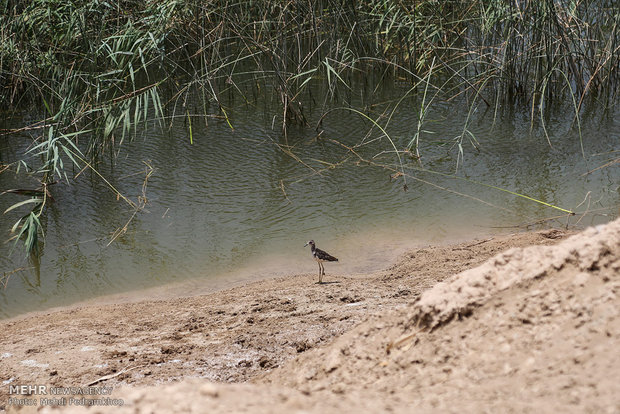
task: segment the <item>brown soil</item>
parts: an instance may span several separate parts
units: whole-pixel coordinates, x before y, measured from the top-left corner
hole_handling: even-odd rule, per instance
[[[134,413],[161,412],[384,412],[438,411],[443,412],[620,412],[620,219],[610,224],[570,237],[556,230],[512,235],[446,246],[420,248],[406,254],[390,269],[363,276],[327,274],[327,284],[315,285],[316,275],[299,275],[263,281],[208,295],[170,300],[76,308],[0,322],[0,405],[9,411],[16,410],[8,398],[38,399],[52,396],[9,394],[9,385],[44,385],[62,387],[112,387],[110,398],[123,399],[123,407],[108,407],[108,411]],[[106,407],[94,407],[88,412],[106,412]],[[65,410],[80,411],[74,404]]]

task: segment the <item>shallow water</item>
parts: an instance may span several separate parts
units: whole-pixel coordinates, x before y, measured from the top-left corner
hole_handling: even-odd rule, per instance
[[[183,121],[164,131],[154,125],[121,147],[116,164],[104,163],[98,169],[125,195],[134,200],[141,195],[147,164],[155,168],[146,185],[147,206],[136,215],[95,175],[85,171],[77,180],[56,184],[52,190],[55,200],[46,213],[46,242],[38,269],[24,258],[19,246],[9,256],[13,242],[0,246],[0,268],[5,276],[6,287],[0,291],[0,317],[4,318],[102,296],[175,283],[191,294],[242,281],[294,273],[308,273],[310,284],[318,269],[304,243],[313,238],[319,247],[340,258],[340,263],[326,263],[327,274],[366,272],[384,267],[408,246],[447,242],[493,233],[514,231],[540,219],[564,214],[559,210],[471,181],[502,188],[567,209],[591,213],[553,221],[548,224],[585,226],[611,220],[618,213],[620,170],[616,165],[588,173],[618,155],[620,148],[620,111],[603,119],[584,119],[583,138],[584,158],[576,128],[559,127],[567,123],[561,118],[547,120],[551,147],[540,128],[531,133],[527,114],[499,114],[494,123],[492,114],[474,113],[469,122],[478,150],[465,138],[457,174],[468,182],[421,171],[419,162],[404,156],[408,191],[403,191],[404,178],[390,179],[392,171],[360,161],[335,140],[349,146],[361,144],[356,151],[367,160],[400,168],[389,141],[359,116],[346,110],[337,110],[324,119],[319,140],[314,125],[323,112],[317,108],[307,110],[312,128],[290,127],[285,138],[277,124],[272,129],[272,117],[279,114],[265,107],[244,106],[230,111],[234,131],[222,120],[208,119],[208,126],[197,117],[193,123],[193,146]],[[453,104],[436,106],[427,117],[420,145],[423,168],[450,174],[455,172],[459,149],[451,140],[462,133],[467,117],[467,108]],[[416,106],[402,107],[386,129],[399,149],[410,141],[417,124]],[[0,163],[14,162],[29,140],[25,135],[0,143]],[[37,187],[36,180],[7,171],[0,175],[0,189]],[[2,232],[6,232],[20,215],[14,211],[0,217]],[[1,211],[24,198],[13,194],[0,196]],[[127,231],[111,243],[114,231],[128,223]]]

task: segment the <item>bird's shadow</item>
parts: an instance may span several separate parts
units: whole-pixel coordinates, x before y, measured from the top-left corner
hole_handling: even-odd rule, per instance
[[[338,281],[331,281],[327,282],[315,282],[315,284],[320,285],[336,284],[340,284],[342,282]]]

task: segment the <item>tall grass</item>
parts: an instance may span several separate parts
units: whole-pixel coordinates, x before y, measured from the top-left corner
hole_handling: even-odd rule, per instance
[[[353,76],[368,75],[408,82],[407,94],[423,94],[418,125],[409,145],[419,159],[418,144],[426,111],[432,102],[466,95],[473,105],[494,106],[494,113],[509,105],[529,106],[532,124],[544,122],[557,102],[565,102],[578,121],[584,102],[591,101],[604,108],[617,104],[620,58],[620,9],[614,0],[490,0],[422,0],[393,2],[385,0],[291,0],[287,1],[241,0],[234,2],[223,0],[120,0],[113,2],[98,0],[1,0],[0,5],[0,107],[12,110],[44,107],[45,114],[35,126],[40,132],[30,150],[11,170],[25,167],[40,180],[42,186],[32,192],[12,190],[29,198],[12,207],[35,206],[12,227],[18,239],[25,239],[26,249],[33,252],[43,230],[39,218],[50,200],[49,185],[59,179],[69,179],[72,171],[96,166],[96,161],[105,155],[114,156],[124,141],[133,137],[143,125],[155,121],[164,126],[176,119],[192,122],[187,105],[189,95],[199,93],[203,116],[214,105],[233,128],[222,96],[233,95],[250,104],[262,94],[277,96],[281,110],[279,122],[285,134],[290,124],[309,125],[299,96],[312,93],[310,84],[324,81],[328,87],[326,96],[310,97],[328,110],[334,100],[349,99]],[[458,146],[466,135],[475,141],[465,125]]]

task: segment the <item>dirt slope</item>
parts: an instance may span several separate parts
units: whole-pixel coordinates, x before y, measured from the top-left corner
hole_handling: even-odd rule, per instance
[[[444,412],[620,412],[620,228],[620,220],[606,226],[588,230],[552,247],[532,247],[511,250],[495,257],[479,267],[454,276],[424,293],[413,305],[385,316],[378,316],[339,338],[331,346],[302,356],[285,367],[265,377],[262,381],[308,391],[313,394],[341,393],[349,398],[376,401],[377,407],[386,410],[408,411],[415,408]]]

